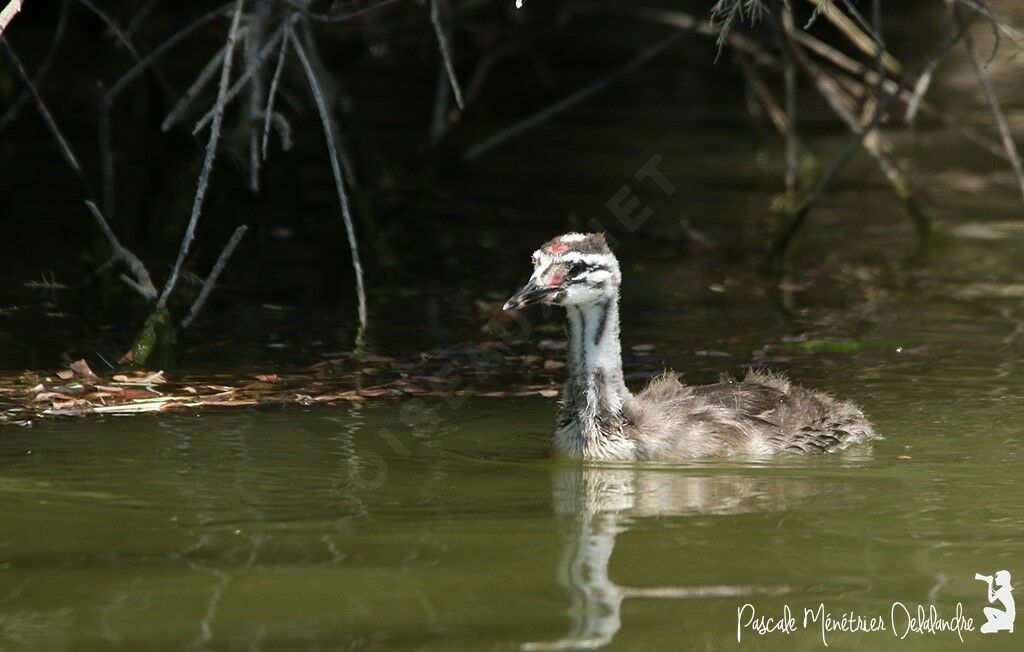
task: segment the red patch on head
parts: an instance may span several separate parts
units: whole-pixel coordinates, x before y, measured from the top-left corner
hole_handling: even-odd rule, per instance
[[[563,280],[563,275],[556,273],[551,276],[549,280],[549,287],[557,287],[561,285]]]
[[[564,244],[556,244],[551,247],[549,251],[554,254],[558,254],[567,251],[569,247]]]

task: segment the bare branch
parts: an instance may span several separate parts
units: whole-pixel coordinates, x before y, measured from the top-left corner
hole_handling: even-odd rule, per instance
[[[671,35],[647,48],[627,63],[600,79],[560,100],[529,117],[497,133],[465,151],[461,158],[466,161],[471,161],[512,138],[519,135],[608,88],[616,80],[640,67],[673,44],[686,33],[686,30],[676,30]]]
[[[634,18],[687,30],[707,37],[720,38],[722,34],[718,27],[710,21],[698,19],[692,15],[683,12],[628,4],[617,2],[601,3],[597,4],[579,3],[570,3],[569,10],[582,15],[597,14],[624,14]],[[749,55],[757,65],[769,66],[779,65],[777,58],[763,49],[757,43],[740,33],[733,31],[729,31],[724,34],[725,42],[732,48]]]
[[[909,83],[919,75],[934,59],[942,57],[963,37],[965,26],[961,25],[945,36],[938,46],[909,72],[902,77],[895,92],[884,97],[876,106],[872,115],[854,135],[836,158],[822,174],[795,214],[794,218],[774,241],[769,254],[769,260],[774,261],[784,252],[809,215],[810,210],[823,194],[828,186],[860,148],[864,139],[878,124],[881,119],[901,95]]]
[[[220,48],[206,64],[182,96],[169,111],[161,125],[161,131],[168,132],[181,115],[202,91],[221,67],[226,51],[225,47]]]
[[[65,159],[79,178],[85,184],[85,178],[80,164],[70,145],[63,134],[45,103],[37,91],[21,61],[5,37],[0,34],[0,46],[13,64],[16,71],[22,82],[30,93],[46,125],[60,148]]]
[[[296,18],[292,17],[285,21],[266,42],[252,61],[226,93],[225,106],[236,98],[245,85],[262,66],[273,50],[281,40],[286,30]],[[196,135],[210,123],[216,110],[216,106],[211,109],[198,120],[193,129],[192,134]]]
[[[890,154],[891,145],[876,126],[863,137],[863,145],[868,154],[875,160],[883,174],[910,214],[919,233],[925,235],[930,231],[930,223],[913,194],[910,184],[903,173]],[[811,78],[819,92],[836,114],[847,126],[850,131],[856,134],[863,126],[861,119],[856,114],[855,100],[840,87],[833,78],[827,75],[817,66],[810,59],[800,47],[790,38],[789,42],[794,59],[801,65]],[[864,105],[865,120],[870,117],[872,108],[876,106],[879,100],[876,96],[870,96],[870,100]],[[785,27],[791,37],[793,30],[792,20],[787,12],[783,18]]]
[[[271,123],[277,131],[282,150],[286,151],[290,151],[293,145],[292,138],[292,131],[290,123],[287,120],[280,112],[275,111],[271,114]]]
[[[711,23],[682,12],[615,3],[602,3],[596,4],[575,3],[570,5],[571,11],[582,14],[606,13],[620,13],[639,19],[691,30],[703,36],[716,37],[720,34]],[[802,46],[844,71],[862,79],[865,84],[876,85],[881,84],[885,92],[898,95],[902,102],[911,102],[913,94],[907,89],[901,90],[897,82],[887,79],[880,79],[875,71],[867,68],[845,54],[826,44],[805,31],[799,30],[794,36]],[[934,108],[919,98],[921,112],[936,118],[949,128],[960,132],[962,136],[999,158],[1005,159],[1006,155],[1000,145],[973,127],[962,123],[947,112]],[[731,30],[725,40],[732,49],[749,55],[753,62],[761,66],[782,67],[777,58],[740,33]],[[941,56],[928,64],[934,68],[942,60]],[[960,0],[967,3],[973,0]]]
[[[274,104],[278,89],[280,79],[284,66],[290,39],[284,38],[281,43],[278,60],[272,77],[266,105],[264,112],[264,120],[262,133],[261,154],[265,161],[267,157],[268,145],[271,123],[274,113]],[[286,23],[289,17],[290,16],[286,16]]]
[[[828,0],[809,0],[835,27],[841,31],[854,46],[865,54],[874,57],[878,54],[878,49],[882,49],[881,57],[885,67],[891,74],[898,75],[902,71],[898,62],[889,53],[885,52],[879,35],[870,35],[859,29],[855,23],[844,14],[833,6]],[[860,20],[864,22],[862,16]]]
[[[45,79],[60,46],[63,42],[69,15],[70,0],[63,0],[54,31],[54,34],[47,51],[37,69],[33,78],[33,85],[38,89]],[[26,88],[11,105],[0,119],[0,130],[4,129],[14,121],[22,108],[32,98],[30,93]]]
[[[197,297],[193,303],[186,317],[181,320],[180,325],[183,330],[189,327],[205,304],[219,277],[240,241],[247,231],[247,225],[240,225],[234,232],[220,254],[211,271],[205,280]]]
[[[336,140],[336,128],[323,94],[321,84],[307,55],[300,41],[289,25],[287,35],[305,72],[321,121],[327,146],[336,189],[350,248],[350,253],[355,277],[360,325],[360,336],[365,332],[367,325],[367,310],[363,275],[348,195],[345,189]]]
[[[202,16],[188,25],[184,27],[167,39],[151,52],[144,57],[118,79],[111,87],[106,96],[106,101],[110,104],[133,81],[157,59],[192,34],[208,23],[219,17],[223,16],[225,11],[231,7],[233,3],[226,3]]]
[[[1008,36],[1015,42],[1018,47],[1024,49],[1024,31],[1014,26],[1004,18],[993,11],[985,4],[972,0],[958,0],[956,1],[973,9],[988,19],[996,26],[999,31]]]
[[[262,73],[257,73],[252,78],[252,82],[249,86],[248,101],[246,112],[245,125],[249,138],[249,190],[254,193],[259,192],[260,186],[260,174],[261,160],[259,142],[260,134],[258,126],[264,103],[264,92],[265,88]],[[245,38],[245,47],[244,52],[246,61],[249,66],[255,65],[263,30],[259,18],[252,20]]]
[[[878,44],[882,44],[881,33],[877,26],[873,26],[869,25],[863,15],[855,7],[851,0],[841,0],[846,9],[857,22],[861,29]]]
[[[1021,188],[1022,196],[1024,196],[1024,171],[1019,153],[1008,126],[1000,104],[993,88],[989,74],[976,49],[966,20],[957,7],[954,7],[954,15],[964,31],[964,45],[970,57],[983,92],[992,110],[1005,150],[1014,173]]]
[[[203,205],[211,171],[216,157],[223,119],[228,85],[231,71],[235,46],[244,0],[236,0],[234,13],[227,37],[226,51],[223,63],[219,88],[203,165],[200,175],[188,225],[182,240],[177,258],[170,276],[165,284],[157,304],[157,311],[164,308],[175,286],[182,267],[190,249]]]
[[[907,123],[913,122],[924,97],[930,87],[934,73],[942,59],[934,59],[925,69],[914,85],[912,94],[906,104],[906,108],[904,118]]]
[[[105,12],[93,3],[92,0],[76,0],[81,4],[98,17],[105,24],[136,60],[139,60],[139,54],[127,35],[113,19]]]
[[[449,45],[440,14],[440,3],[444,0],[430,0],[431,4],[430,15],[431,20],[438,42],[441,55],[448,78],[449,83],[453,91],[456,102],[460,109],[465,109],[461,88],[455,72]]]
[[[107,222],[100,210],[93,201],[87,200],[86,205],[110,244],[115,256],[124,261],[131,271],[135,278],[133,279],[122,274],[120,279],[137,291],[147,300],[152,300],[156,298],[158,293],[144,264],[130,251],[121,244]]]

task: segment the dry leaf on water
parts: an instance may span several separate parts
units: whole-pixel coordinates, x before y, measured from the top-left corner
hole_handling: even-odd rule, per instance
[[[88,364],[84,359],[80,359],[73,362],[69,365],[69,369],[76,375],[86,378],[96,378],[97,376],[91,369]],[[58,373],[58,377],[64,378]]]

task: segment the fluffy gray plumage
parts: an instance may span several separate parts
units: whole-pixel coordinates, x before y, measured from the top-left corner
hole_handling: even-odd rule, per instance
[[[861,410],[850,402],[837,400],[826,394],[794,385],[781,375],[762,370],[751,370],[741,382],[725,377],[715,384],[698,386],[683,385],[671,374],[662,375],[636,396],[634,409],[624,411],[627,420],[623,427],[643,442],[643,456],[650,459],[751,453],[755,454],[783,452],[805,453],[832,452],[876,437],[874,429]]]
[[[550,240],[533,254],[535,270],[529,282],[505,304],[506,310],[538,302],[562,305],[567,309],[570,341],[569,374],[562,394],[560,424],[553,441],[556,452],[589,460],[675,460],[714,456],[833,452],[877,437],[872,425],[856,405],[792,384],[783,376],[762,370],[750,371],[742,381],[724,377],[716,384],[693,386],[680,383],[674,374],[665,373],[633,396],[623,382],[619,337],[618,292],[621,279],[618,263],[600,234],[570,234]]]

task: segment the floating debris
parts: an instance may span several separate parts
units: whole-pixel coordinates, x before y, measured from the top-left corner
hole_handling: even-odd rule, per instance
[[[300,370],[197,375],[184,372],[170,374],[157,370],[97,374],[84,359],[74,361],[68,367],[52,372],[27,372],[17,376],[0,376],[0,425],[30,426],[33,419],[53,417],[124,416],[189,409],[241,408],[264,405],[322,405],[379,400],[460,396],[503,398],[537,396],[547,398],[558,397],[565,373],[567,348],[565,340],[545,339],[535,348],[526,343],[513,345],[499,340],[476,341],[401,357],[369,353],[357,356],[344,352]],[[661,370],[660,362],[650,354],[655,345],[643,343],[632,346],[626,363],[645,379]]]

